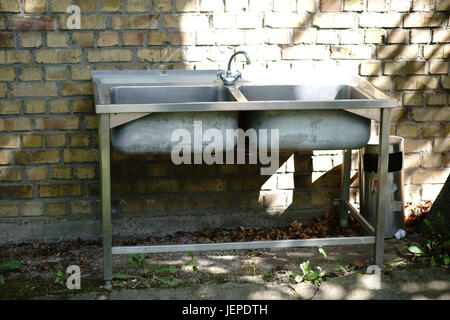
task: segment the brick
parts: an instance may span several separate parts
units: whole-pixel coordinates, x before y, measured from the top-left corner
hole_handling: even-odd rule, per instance
[[[394,29],[396,30],[391,30],[387,32],[387,36],[386,39],[387,43],[406,43],[407,41],[407,32],[406,30],[398,29]]]
[[[64,167],[58,166],[60,167],[52,167],[50,173],[51,171],[51,173],[50,177],[53,179],[71,179],[72,177],[72,168],[70,167]]]
[[[74,63],[78,63],[82,61],[82,54],[81,50],[77,49],[64,49],[50,50],[42,49],[35,52],[35,59],[37,63],[48,64],[57,64]]]
[[[428,76],[412,76],[407,78],[401,77],[396,77],[395,80],[395,86],[396,90],[419,90],[436,89],[437,87],[437,79],[436,77]]]
[[[438,139],[434,139],[433,144],[433,151],[436,152],[449,152],[450,150],[450,139],[448,138],[440,138]]]
[[[79,32],[75,32],[73,33],[72,34],[72,39],[74,43],[75,44],[83,47],[87,47],[94,46],[94,34],[91,32],[85,32],[81,33]]]
[[[371,43],[381,44],[383,41],[384,34],[384,30],[376,30],[370,29],[372,30],[365,30],[365,40],[364,38],[365,43],[366,43],[373,44]]]
[[[411,155],[404,155],[404,163],[405,169],[416,168],[418,168],[420,165],[420,157],[419,157],[415,154]]]
[[[47,67],[49,68],[45,68],[45,79],[48,80],[66,80],[67,78],[67,72],[65,67]]]
[[[362,27],[374,27],[378,28],[383,27],[390,28],[401,27],[401,21],[402,15],[399,13],[374,13],[370,12],[368,13],[361,13],[359,17],[359,25]]]
[[[297,8],[297,1],[295,0],[273,0],[273,11],[291,12],[295,12]]]
[[[61,147],[66,145],[66,138],[65,134],[51,134],[53,135],[48,135],[45,137],[45,141],[46,147]]]
[[[404,16],[404,28],[427,27],[437,27],[442,26],[445,20],[445,15],[440,13],[409,13]]]
[[[27,51],[23,51],[9,50],[7,51],[4,50],[0,51],[0,64],[14,64],[18,63],[29,64],[30,62],[30,53]]]
[[[94,104],[92,100],[84,100],[76,99],[78,100],[73,100],[73,112],[78,113],[90,112],[94,112]]]
[[[76,0],[75,0],[74,3],[80,7],[82,13],[87,13],[96,12],[97,10],[97,1]]]
[[[20,101],[11,101],[5,100],[7,101],[0,101],[0,115],[13,114],[19,114],[20,112]]]
[[[321,44],[334,44],[338,43],[339,39],[338,34],[333,30],[318,30],[317,32],[316,39],[316,43]]]
[[[75,147],[82,147],[89,146],[90,138],[88,133],[77,133],[75,134],[71,134],[70,137],[70,146]]]
[[[307,43],[314,43],[316,38],[317,31],[314,29],[309,29],[305,30],[294,30],[293,36],[293,40],[294,44]]]
[[[57,21],[54,17],[38,16],[15,16],[8,19],[9,23],[9,30],[32,31],[52,31],[50,30],[57,31]]]
[[[413,29],[411,30],[410,41],[412,43],[427,43],[429,42],[431,38],[431,34],[430,30],[422,29]]]
[[[196,38],[195,40],[197,45],[213,45],[216,43],[216,39],[214,31],[200,31],[196,33]],[[251,35],[248,33],[253,31],[244,31],[244,43],[246,44],[250,44],[246,41],[249,37],[252,41],[256,39]],[[250,41],[250,43],[255,44],[264,42],[264,40],[263,39],[258,42],[254,42]]]
[[[106,29],[105,17],[100,15],[93,15],[85,16],[87,15],[82,15],[80,16],[81,28],[84,30],[91,30],[89,29],[97,30],[101,30]],[[69,25],[67,23],[68,16],[64,15],[59,17],[59,21],[60,29],[62,30],[72,30],[70,29],[69,29]]]
[[[48,32],[47,35],[47,47],[68,47],[68,34],[59,32]]]
[[[406,64],[406,74],[425,74],[426,72],[426,62],[422,61],[408,61]]]
[[[364,9],[364,5],[363,0],[344,0],[344,10],[347,11],[363,11]]]
[[[27,180],[32,181],[46,180],[47,178],[47,168],[45,167],[34,167],[30,168],[25,168],[26,172]]]
[[[385,11],[386,7],[385,0],[367,0],[367,10],[370,11]]]
[[[163,19],[163,24],[164,28],[180,29],[184,31],[192,31],[209,30],[209,20],[208,16],[204,15],[192,14],[181,14],[165,15]]]
[[[122,44],[125,46],[142,46],[143,44],[143,33],[137,32],[126,32],[122,33]]]
[[[132,58],[132,54],[131,50],[127,49],[113,49],[109,50],[101,49],[93,49],[88,51],[87,58],[89,62],[129,62]]]
[[[397,134],[403,137],[417,137],[419,132],[419,130],[418,125],[402,124],[400,124],[398,128],[398,132]]]
[[[20,146],[20,137],[19,135],[15,135],[8,134],[4,135],[0,135],[0,148],[19,148]]]
[[[185,181],[185,185],[184,188],[185,192],[217,192],[226,191],[226,181],[225,181],[221,179],[197,179],[193,180],[192,179]]]
[[[437,30],[433,30],[433,35],[432,42],[435,43],[441,43],[450,42],[450,30],[446,29],[439,29]]]
[[[45,102],[42,100],[26,100],[28,101],[24,101],[25,111],[25,113],[30,114],[41,113],[45,113]]]
[[[149,32],[148,35],[148,44],[151,45],[163,45],[168,44],[168,33],[164,32]]]
[[[450,77],[448,76],[442,76],[441,79],[441,84],[444,89],[450,89]]]
[[[372,55],[372,50],[370,47],[355,45],[343,45],[341,46],[332,46],[330,47],[331,53],[331,58],[336,59],[370,59]]]
[[[40,135],[32,134],[22,135],[22,141],[23,147],[30,147],[37,148],[42,147],[42,136]]]
[[[391,12],[392,11],[398,11],[402,12],[409,11],[412,5],[411,0],[391,0],[390,5]]]
[[[71,202],[71,212],[74,214],[87,214],[92,213],[92,202],[87,200],[81,200],[79,201],[75,201]]]
[[[0,217],[14,216],[18,216],[19,211],[18,206],[19,205],[13,204],[0,204]],[[2,8],[3,3],[0,3],[0,9],[1,11],[5,10],[3,6]]]
[[[4,186],[0,186],[0,199],[29,199],[33,197],[32,193],[33,191],[33,186],[31,185],[2,185]]]
[[[0,81],[11,81],[15,80],[16,76],[16,73],[15,68],[0,68]]]
[[[70,130],[79,129],[79,117],[75,116],[69,116],[65,117],[43,117],[35,118],[34,121],[35,126],[35,130]]]
[[[159,27],[158,16],[150,15],[136,15],[132,16],[113,16],[113,28],[116,29],[158,29]],[[166,19],[166,16],[163,18]]]
[[[417,58],[418,54],[418,45],[387,45],[385,46],[378,46],[376,51],[377,59],[413,59]]]
[[[98,160],[98,150],[69,150],[65,149],[63,153],[65,163],[70,163],[89,162],[97,162]]]
[[[0,12],[13,12],[17,13],[20,12],[20,0],[4,0],[0,2]]]
[[[331,11],[340,11],[340,0],[320,0],[320,11],[326,12]]]
[[[49,203],[47,206],[47,211],[49,215],[64,215],[68,212],[67,211],[66,203],[61,202],[59,203]]]
[[[362,62],[360,65],[360,75],[366,75],[364,76],[371,75],[379,75],[381,66],[380,62],[376,61],[378,62]]]
[[[446,11],[450,10],[450,2],[449,4],[448,0],[436,0],[436,5],[435,9],[439,11]]]
[[[122,9],[121,4],[121,0],[101,0],[101,10],[104,12],[120,12]]]
[[[38,196],[41,198],[49,198],[68,197],[72,197],[81,196],[82,194],[81,184],[66,183],[64,184],[38,184]]]
[[[20,71],[19,76],[20,80],[24,81],[41,80],[42,78],[42,71],[40,67],[25,67]]]
[[[433,124],[435,125],[423,125],[422,128],[422,135],[425,137],[436,137],[440,136],[441,128],[442,127],[438,124]]]
[[[15,47],[15,43],[16,37],[15,39],[15,34],[11,33],[0,33],[0,48],[11,48]]]
[[[248,7],[248,1],[236,0],[225,0],[225,7],[224,5],[225,11],[246,11]]]
[[[180,0],[176,1],[176,11],[187,12],[189,12],[198,11],[199,9],[197,0]]]
[[[43,82],[41,83],[19,83],[11,85],[11,95],[15,97],[37,97],[54,96],[58,96],[58,90],[55,82]]]
[[[426,104],[429,105],[445,105],[446,103],[446,95],[441,93],[427,93],[426,96]]]
[[[0,131],[26,131],[31,130],[31,126],[30,119],[25,117],[18,117],[16,118],[10,118],[0,119]]]
[[[329,54],[329,49],[325,46],[314,45],[310,46],[304,45],[295,45],[297,46],[287,47],[282,49],[282,59],[294,59],[292,60],[301,59],[324,59],[328,58]]]
[[[340,44],[360,44],[364,43],[364,35],[365,37],[364,31],[360,30],[361,31],[346,30],[344,30],[340,32]]]
[[[298,28],[302,26],[306,26],[308,19],[308,14],[282,13],[273,13],[267,12],[264,17],[264,26],[274,28]],[[318,21],[318,23],[323,24],[325,23],[325,19],[323,19]]]
[[[99,47],[108,46],[117,46],[119,43],[119,36],[117,32],[102,32],[101,34],[100,32],[98,39],[97,44]]]
[[[56,100],[51,100],[48,102],[49,106],[49,109],[50,113],[69,113],[70,111],[70,101],[66,99],[60,99]]]
[[[173,32],[172,35],[172,45],[195,45],[196,33],[194,32]]]
[[[357,25],[357,17],[351,13],[322,13],[314,16],[312,20],[312,25],[321,28],[335,28],[340,29],[351,28],[355,28]]]
[[[431,150],[431,141],[427,140],[416,140],[406,139],[405,142],[405,153],[425,152],[430,152]]]
[[[180,188],[179,183],[180,182],[174,179],[157,179],[159,180],[151,181],[138,181],[136,185],[137,185],[137,191],[139,194],[154,193],[167,193],[178,192]]]
[[[50,7],[52,12],[67,12],[67,8],[71,5],[72,5],[72,1],[70,0],[51,0],[51,4]]]
[[[149,5],[149,1],[147,0],[127,0],[126,3],[126,8],[127,12],[146,12],[148,9]]]
[[[89,66],[72,66],[71,69],[71,79],[74,80],[91,80],[92,76],[91,75],[91,67]]]
[[[165,209],[165,204],[164,199],[158,198],[152,198],[148,199],[145,199],[144,202],[144,210],[159,211],[164,211]]]
[[[5,84],[0,84],[0,98],[4,98],[8,96],[7,87],[7,85]],[[1,105],[4,105],[4,102],[1,102]]]
[[[4,165],[9,164],[11,163],[12,159],[12,153],[8,151],[0,151],[0,164]]]
[[[399,75],[403,74],[404,67],[404,63],[400,62],[385,62],[384,65],[383,74],[388,75]]]
[[[15,159],[17,163],[22,164],[30,164],[59,163],[59,151],[55,150],[21,150],[15,152]]]
[[[433,6],[432,0],[413,0],[413,2],[412,7],[413,11],[431,11]]]
[[[412,119],[416,121],[422,122],[423,121],[450,121],[450,108],[446,107],[447,108],[436,108],[429,107],[425,108],[414,108],[412,111]]]
[[[407,93],[403,94],[403,104],[406,106],[419,106],[423,105],[423,94],[414,92],[415,93]]]
[[[93,166],[83,166],[79,167],[75,167],[74,171],[75,173],[75,177],[78,179],[91,179],[95,178],[95,167]]]
[[[46,11],[46,1],[38,0],[25,0],[25,12],[28,13],[45,13]]]
[[[172,10],[172,3],[171,1],[163,0],[152,0],[152,11],[161,12],[167,12]]]
[[[217,34],[217,38],[216,43],[219,45],[239,45],[244,43],[244,32],[240,30],[229,30],[225,31],[218,31]]]
[[[11,182],[16,181],[21,181],[22,177],[22,172],[21,168],[2,167],[1,169],[0,167],[0,181],[4,181]]]

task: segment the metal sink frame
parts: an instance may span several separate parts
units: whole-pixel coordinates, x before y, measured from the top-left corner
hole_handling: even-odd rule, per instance
[[[362,78],[355,76],[335,78],[310,75],[303,77],[297,74],[276,76],[271,73],[271,77],[248,73],[234,85],[225,87],[237,101],[217,101],[227,99],[208,99],[212,101],[172,102],[124,104],[112,104],[111,99],[111,89],[116,87],[131,86],[222,86],[221,82],[215,80],[218,70],[195,71],[191,70],[147,71],[92,71],[96,112],[99,116],[98,130],[99,134],[103,239],[104,277],[106,288],[111,288],[112,272],[112,254],[149,253],[269,248],[303,247],[333,245],[375,244],[374,263],[379,266],[383,265],[384,247],[384,230],[386,199],[384,195],[387,186],[388,166],[388,153],[390,129],[390,110],[397,107],[397,101],[381,91]],[[340,203],[340,226],[346,226],[348,222],[348,213],[352,214],[364,228],[371,232],[372,236],[356,237],[326,238],[295,240],[289,240],[173,245],[112,247],[111,215],[110,130],[115,127],[145,116],[151,113],[166,112],[239,111],[289,110],[345,110],[380,122],[380,133],[379,140],[380,148],[378,164],[379,175],[376,226],[371,226],[349,202],[351,150],[343,150],[342,189]],[[335,85],[339,83],[348,87],[346,99],[328,100],[265,100],[259,101],[254,97],[247,99],[245,95],[246,90],[239,91],[239,86],[287,86],[295,84],[311,84],[311,83]],[[267,79],[264,83],[261,79]]]

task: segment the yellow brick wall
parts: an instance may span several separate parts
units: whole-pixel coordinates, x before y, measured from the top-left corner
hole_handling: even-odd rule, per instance
[[[22,216],[94,214],[99,211],[99,188],[97,124],[92,96],[91,70],[166,69],[224,69],[231,52],[245,49],[253,59],[250,67],[240,63],[239,68],[295,69],[299,72],[312,72],[323,63],[348,67],[398,99],[403,107],[393,114],[391,133],[406,137],[406,201],[415,201],[434,197],[448,176],[450,165],[449,57],[450,53],[449,0],[149,0],[0,0],[0,217]],[[339,165],[342,160],[341,154],[334,152],[297,153],[293,158],[286,157],[280,170],[272,178],[260,177],[258,166],[208,165],[176,166],[171,164],[167,156],[130,157],[113,151],[113,207],[125,213],[202,210],[281,209],[288,207],[330,208],[333,197],[339,197]],[[67,7],[74,4],[81,9],[81,29],[69,29]]]

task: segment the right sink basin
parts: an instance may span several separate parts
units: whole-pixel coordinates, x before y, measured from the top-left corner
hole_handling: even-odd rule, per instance
[[[367,144],[370,137],[370,119],[339,109],[316,109],[312,110],[272,110],[241,112],[241,126],[244,130],[251,128],[258,130],[267,128],[269,136],[272,129],[278,129],[279,135],[279,151],[286,151],[324,150],[353,149],[360,148]],[[325,85],[316,84],[312,85],[243,85],[238,88],[248,101],[322,101],[327,102],[335,100],[354,99],[362,99],[361,95],[349,85]]]

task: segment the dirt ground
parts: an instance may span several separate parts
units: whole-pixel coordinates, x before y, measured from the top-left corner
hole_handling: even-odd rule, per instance
[[[358,245],[354,246],[330,246],[324,248],[326,256],[315,247],[303,248],[211,251],[187,253],[146,254],[139,263],[140,256],[136,254],[134,264],[132,256],[122,255],[113,255],[113,289],[184,288],[194,285],[211,285],[229,283],[253,283],[274,286],[281,284],[289,286],[296,284],[294,279],[296,274],[300,274],[300,264],[308,260],[314,268],[320,267],[326,272],[323,281],[364,273],[367,266],[372,264],[374,245]],[[54,295],[60,297],[74,293],[66,288],[66,268],[71,265],[78,265],[81,270],[81,288],[78,292],[95,292],[99,296],[108,292],[103,287],[102,245],[100,241],[94,242],[77,241],[60,243],[36,243],[14,244],[0,246],[0,265],[9,261],[18,261],[21,266],[15,269],[0,267],[0,274],[5,279],[0,285],[0,299],[25,299],[43,296]],[[133,245],[199,243],[262,240],[299,239],[322,237],[351,236],[359,236],[359,228],[356,222],[352,220],[348,228],[341,229],[333,215],[327,214],[324,217],[304,226],[294,221],[288,227],[269,229],[206,230],[201,232],[180,233],[162,238],[148,238],[116,242],[114,245]],[[415,256],[408,252],[408,245],[423,243],[423,235],[410,231],[403,240],[390,239],[385,242],[385,261],[384,272],[401,268],[411,270],[424,266]]]

